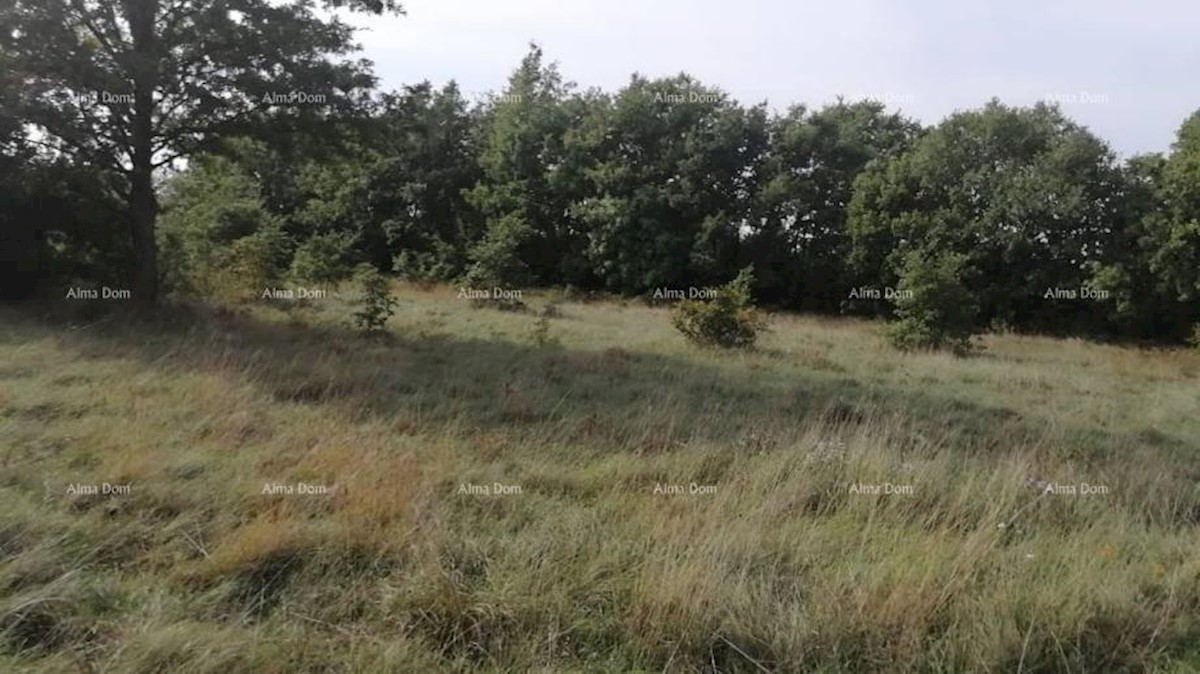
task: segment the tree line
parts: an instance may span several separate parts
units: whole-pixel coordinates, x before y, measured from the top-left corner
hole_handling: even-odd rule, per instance
[[[0,219],[10,271],[5,295],[25,295],[82,279],[128,285],[144,298],[167,292],[245,295],[286,278],[334,284],[360,263],[408,278],[483,286],[559,286],[643,296],[662,288],[716,287],[751,269],[756,302],[786,309],[896,317],[927,341],[993,328],[1168,341],[1188,339],[1200,320],[1200,111],[1182,122],[1171,151],[1119,160],[1105,142],[1049,104],[1015,108],[994,100],[926,127],[873,101],[845,101],[772,113],[764,104],[748,106],[686,74],[655,79],[634,74],[617,92],[577,88],[534,45],[494,97],[470,98],[456,86],[422,83],[380,93],[367,63],[335,59],[349,48],[352,30],[304,4],[281,6],[246,0],[235,15],[219,5],[184,0],[163,10],[152,0],[113,3],[8,1],[1,17],[19,29],[0,36],[0,151]],[[395,11],[396,5],[360,2],[365,11]],[[97,103],[96,91],[111,92],[112,103]]]

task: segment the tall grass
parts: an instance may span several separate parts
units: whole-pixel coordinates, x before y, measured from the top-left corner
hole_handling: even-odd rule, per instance
[[[109,320],[84,324],[7,309],[0,316],[0,493],[0,668],[33,671],[680,671],[1196,671],[1200,656],[1200,355],[1184,351],[1149,350],[1013,335],[987,335],[985,354],[967,359],[890,351],[871,322],[779,315],[754,351],[726,355],[693,348],[670,327],[668,309],[618,301],[579,303],[548,295],[527,304],[561,303],[551,316],[473,308],[448,288],[404,288],[386,340],[361,338],[345,327],[353,307],[343,301],[182,307],[158,323]],[[67,495],[67,484],[131,484],[129,495]],[[264,484],[327,486],[328,495],[263,494]],[[520,495],[464,495],[462,486],[519,485]],[[1104,485],[1107,494],[1046,492],[1050,483]],[[906,493],[876,494],[858,487],[890,484]]]

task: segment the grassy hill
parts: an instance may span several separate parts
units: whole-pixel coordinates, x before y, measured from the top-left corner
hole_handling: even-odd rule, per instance
[[[0,309],[0,670],[137,672],[452,671],[1165,671],[1200,671],[1200,354],[1011,335],[986,336],[986,353],[970,358],[893,352],[884,346],[876,323],[777,314],[754,352],[697,351],[671,328],[668,308],[532,296],[526,313],[474,308],[451,288],[404,289],[385,338],[360,338],[345,327],[351,308],[341,299],[180,308],[151,323],[115,315],[68,319]]]

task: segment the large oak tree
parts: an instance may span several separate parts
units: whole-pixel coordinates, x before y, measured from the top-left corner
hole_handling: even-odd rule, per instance
[[[155,231],[158,209],[155,187],[156,171],[194,153],[212,149],[222,137],[271,131],[277,133],[301,130],[308,123],[364,108],[374,84],[369,61],[352,59],[354,29],[336,16],[339,8],[377,13],[401,11],[393,0],[85,0],[0,0],[0,58],[16,86],[15,117],[21,121],[28,140],[47,154],[121,174],[135,264],[133,296],[143,303],[154,303],[159,291]]]
[[[857,178],[848,211],[852,262],[864,278],[875,277],[874,286],[895,285],[912,250],[920,250],[935,258],[952,252],[964,256],[962,270],[980,307],[981,318],[1023,327],[1066,327],[1070,321],[1091,321],[1103,314],[1084,301],[1067,305],[1046,301],[1043,294],[1052,287],[1076,289],[1091,284],[1095,271],[1121,254],[1118,244],[1125,222],[1122,211],[1123,180],[1115,158],[1104,142],[1051,106],[1039,104],[1031,108],[1014,108],[992,101],[981,109],[955,113],[922,136],[909,150],[886,161],[873,163]]]

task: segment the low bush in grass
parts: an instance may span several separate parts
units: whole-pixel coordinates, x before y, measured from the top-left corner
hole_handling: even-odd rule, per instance
[[[325,286],[334,284],[346,278],[351,272],[350,266],[347,262],[353,238],[343,233],[329,232],[315,234],[300,245],[295,252],[291,265],[291,273],[295,278]]]
[[[949,254],[935,256],[914,250],[906,258],[897,290],[896,319],[887,329],[888,340],[895,347],[902,350],[924,350],[947,349],[959,355],[964,355],[972,350],[972,338],[976,331],[976,305],[970,291],[963,282],[962,277],[965,260],[961,255]]]
[[[364,264],[356,269],[356,278],[360,287],[361,295],[358,301],[358,308],[353,315],[354,325],[365,334],[377,334],[382,332],[387,321],[394,315],[397,302],[391,292],[387,278],[372,266]]]
[[[750,289],[754,281],[752,268],[742,270],[734,280],[718,289],[715,298],[710,300],[686,300],[679,303],[672,313],[672,324],[692,342],[705,347],[728,348],[746,348],[752,346],[765,323],[753,305]]]

